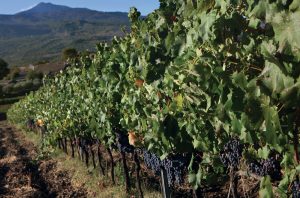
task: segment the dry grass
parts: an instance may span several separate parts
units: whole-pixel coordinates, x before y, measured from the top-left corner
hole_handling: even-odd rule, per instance
[[[101,176],[100,171],[97,164],[96,170],[91,166],[87,168],[84,163],[77,158],[72,158],[68,155],[59,150],[56,150],[54,155],[55,155],[54,159],[58,160],[58,167],[64,170],[68,170],[72,176],[72,182],[74,186],[82,186],[86,188],[88,192],[88,197],[103,198],[126,198],[124,197],[133,198],[138,197],[134,189],[130,195],[126,195],[124,184],[124,179],[123,172],[122,168],[118,162],[116,166],[115,171],[116,185],[113,185],[109,176]],[[160,198],[161,196],[160,192],[150,190],[143,193],[145,198]],[[142,189],[145,191],[145,188]]]
[[[125,191],[123,186],[120,180],[117,180],[117,185],[112,185],[108,177],[102,176],[99,174],[99,170],[94,169],[90,166],[89,168],[85,167],[84,163],[76,158],[72,158],[69,156],[58,150],[56,150],[54,159],[58,160],[58,165],[57,167],[64,170],[68,170],[68,171],[72,177],[71,179],[74,186],[82,186],[87,189],[88,193],[88,197],[111,198],[126,197]],[[116,173],[118,173],[119,167],[116,167]],[[116,175],[116,178],[121,178]]]
[[[7,164],[12,163],[17,160],[17,157],[15,156],[11,156],[9,157],[5,157],[7,158],[0,159],[0,165],[3,164]]]
[[[48,74],[50,72],[56,73],[60,71],[60,70],[64,68],[64,63],[61,61],[57,62],[53,62],[42,64],[37,65],[35,70],[39,72],[41,72],[45,74]]]
[[[137,193],[135,188],[130,195],[126,195],[123,172],[122,168],[118,162],[115,168],[115,173],[116,185],[113,185],[109,176],[102,176],[100,173],[100,169],[97,163],[96,169],[92,168],[92,164],[88,167],[81,161],[79,159],[75,151],[75,158],[70,157],[72,156],[67,155],[59,149],[55,149],[53,153],[51,154],[51,158],[57,161],[57,168],[69,172],[71,179],[72,185],[75,187],[84,187],[88,193],[88,197],[95,198],[138,198]],[[151,189],[151,188],[143,186],[144,198],[161,198],[161,193]],[[36,134],[32,132],[25,132],[26,139],[34,143],[38,148],[40,145],[40,137]]]

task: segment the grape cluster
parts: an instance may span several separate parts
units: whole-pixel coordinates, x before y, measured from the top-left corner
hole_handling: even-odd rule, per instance
[[[79,143],[79,147],[80,147],[84,150],[88,150],[88,146],[90,142],[89,141],[89,140],[84,138],[80,138]]]
[[[281,177],[281,169],[280,162],[274,157],[270,157],[269,159],[263,160],[251,162],[249,165],[249,169],[251,172],[260,176],[264,176],[269,175],[272,179],[277,180],[279,180]]]
[[[262,166],[259,162],[255,161],[253,162],[251,162],[248,167],[250,171],[251,172],[256,174],[260,176],[263,176],[265,173],[264,174]]]
[[[146,165],[149,169],[153,170],[156,175],[160,175],[160,171],[162,167],[166,170],[168,182],[169,185],[173,185],[174,183],[178,184],[182,184],[184,181],[184,176],[187,170],[188,165],[191,159],[192,154],[178,154],[170,155],[166,158],[164,160],[160,160],[160,159],[157,155],[146,150],[143,151],[144,161]]]
[[[145,149],[143,151],[143,156],[145,164],[149,169],[153,170],[156,175],[160,175],[161,161],[159,157],[155,154],[150,152]]]
[[[293,181],[291,191],[292,189],[292,198],[299,198],[300,196],[300,185],[298,177],[297,179]]]
[[[122,132],[118,132],[116,133],[117,141],[117,146],[119,151],[122,152],[129,153],[133,153],[134,149],[134,147],[133,146],[129,144],[128,135],[128,134]]]
[[[84,150],[88,151],[90,147],[92,147],[96,142],[96,141],[90,138],[79,138],[78,142],[78,146],[80,147]]]
[[[224,145],[223,149],[220,153],[220,158],[222,163],[227,167],[234,168],[232,169],[237,169],[239,165],[240,160],[241,156],[242,158],[243,146],[238,139],[232,139]]]
[[[184,177],[185,173],[187,170],[188,165],[191,158],[191,155],[177,154],[175,155],[173,155],[169,156],[163,160],[161,164],[163,166],[167,173],[168,184],[171,185],[175,183],[178,184],[182,184],[184,181]]]

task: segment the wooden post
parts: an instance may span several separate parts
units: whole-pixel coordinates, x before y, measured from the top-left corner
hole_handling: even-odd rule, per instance
[[[161,176],[162,192],[163,198],[171,198],[169,185],[168,184],[167,174],[166,170],[162,167],[161,168]]]
[[[62,149],[62,147],[61,143],[60,138],[57,140],[58,144],[58,148],[61,149]]]
[[[64,138],[63,142],[64,140],[64,150],[67,155],[68,153],[68,151],[67,146],[68,146],[67,142],[67,138]]]
[[[75,152],[74,148],[75,144],[75,140],[71,138],[70,137],[71,149],[71,155],[73,159],[75,156]]]
[[[203,198],[202,192],[199,186],[197,189],[193,189],[193,198]]]
[[[111,148],[107,148],[108,153],[111,161],[111,176],[113,184],[117,183],[115,182],[114,169],[114,162],[112,153],[110,149]]]
[[[98,144],[97,146],[98,150],[97,148],[98,158],[98,160],[101,172],[102,172],[102,175],[105,175],[105,171],[103,166],[102,163],[102,157],[100,148],[100,144]]]
[[[235,172],[233,168],[230,168],[230,183],[231,189],[230,189],[232,193],[232,197],[234,198],[238,198],[237,185],[237,177]]]
[[[85,156],[85,163],[88,168],[89,165],[89,153],[88,148],[85,148],[88,146],[85,146],[84,150]]]
[[[131,192],[130,191],[130,180],[129,176],[128,169],[126,162],[126,157],[125,152],[121,151],[121,156],[122,160],[123,168],[125,179],[125,188],[127,193]]]
[[[95,158],[95,154],[92,146],[90,146],[90,150],[92,157],[92,161],[94,169],[96,168]]]
[[[136,150],[134,152],[134,160],[136,168],[136,188],[138,189],[139,195],[140,198],[143,198],[143,192],[141,186],[140,171],[141,170],[140,163],[138,158],[138,154]]]
[[[79,146],[79,150],[80,156],[81,161],[84,161],[84,154],[82,146],[83,145]]]

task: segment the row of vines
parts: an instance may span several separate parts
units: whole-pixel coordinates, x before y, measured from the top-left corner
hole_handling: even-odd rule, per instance
[[[43,87],[16,104],[9,110],[8,117],[11,122],[25,124],[29,119],[42,120],[46,128],[45,136],[43,140],[45,145],[56,145],[59,140],[65,138],[80,138],[84,140],[96,140],[109,149],[115,148],[122,153],[129,153],[136,149],[146,151],[144,158],[147,166],[157,172],[162,167],[166,169],[169,185],[181,185],[186,182],[195,189],[222,182],[225,175],[230,175],[230,194],[237,197],[234,182],[241,171],[258,176],[261,180],[259,193],[263,197],[281,196],[279,197],[299,196],[299,148],[300,104],[300,0],[161,0],[160,8],[143,18],[135,8],[130,9],[131,32],[121,38],[114,38],[110,44],[102,43],[97,44],[97,53],[92,57],[82,57],[53,78],[46,78]]]

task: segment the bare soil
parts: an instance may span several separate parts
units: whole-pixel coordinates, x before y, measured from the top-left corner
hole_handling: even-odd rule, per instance
[[[76,187],[72,186],[71,180],[68,172],[62,170],[58,170],[56,161],[52,159],[48,159],[36,161],[37,153],[37,148],[31,143],[25,140],[25,137],[15,128],[9,125],[4,121],[0,121],[0,198],[14,198],[16,197],[21,198],[25,197],[40,198],[64,197],[62,198],[73,197],[86,197],[86,190],[82,187]]]

